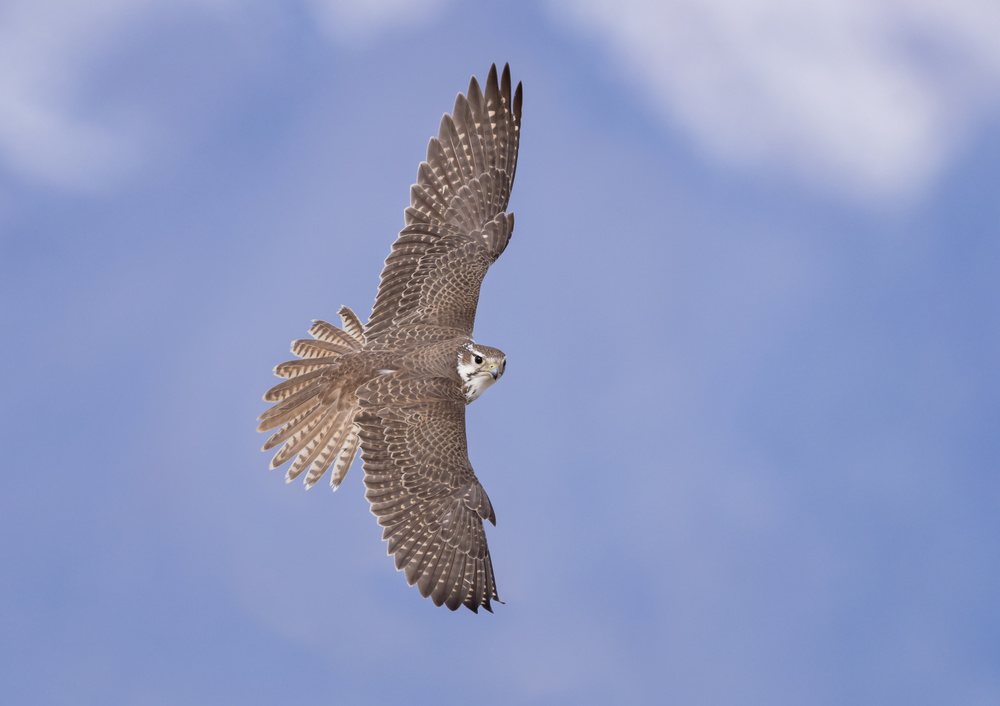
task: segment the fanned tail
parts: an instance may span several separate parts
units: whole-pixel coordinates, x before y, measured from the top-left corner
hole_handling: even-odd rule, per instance
[[[271,462],[271,468],[276,468],[295,457],[286,474],[286,482],[290,482],[307,470],[304,481],[307,488],[311,487],[332,467],[331,486],[335,491],[348,472],[358,449],[360,431],[354,421],[359,408],[353,394],[345,394],[338,372],[341,356],[361,349],[365,343],[364,327],[352,310],[343,306],[339,312],[343,325],[342,329],[324,321],[315,320],[309,331],[313,338],[293,341],[290,351],[300,358],[275,366],[275,374],[288,380],[274,386],[264,396],[264,400],[276,403],[259,417],[258,431],[277,429],[262,447],[266,451],[281,445]]]

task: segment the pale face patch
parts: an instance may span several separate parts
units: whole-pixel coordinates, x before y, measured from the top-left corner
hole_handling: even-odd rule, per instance
[[[481,350],[473,345],[467,345],[460,350],[458,358],[458,373],[463,382],[463,390],[467,404],[474,401],[503,374],[505,367],[505,356],[498,351],[491,353],[495,349]]]

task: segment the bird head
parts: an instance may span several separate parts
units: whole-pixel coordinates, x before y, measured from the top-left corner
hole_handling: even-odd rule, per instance
[[[506,357],[503,352],[495,348],[479,345],[471,342],[462,345],[459,350],[458,361],[458,373],[463,383],[463,391],[466,397],[467,404],[478,398],[483,392],[503,375],[506,363]]]

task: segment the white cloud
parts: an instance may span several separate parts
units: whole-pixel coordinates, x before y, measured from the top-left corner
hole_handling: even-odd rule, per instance
[[[412,24],[430,19],[449,0],[307,0],[318,22],[334,39],[343,44],[354,44],[367,39],[377,32],[388,27]]]
[[[718,158],[731,163],[777,166],[843,192],[880,198],[912,194],[931,179],[983,111],[995,107],[1000,78],[1000,5],[990,0],[816,0],[794,4],[779,0],[551,0],[552,15],[606,42],[619,67],[651,104]]]
[[[111,173],[120,172],[131,159],[134,147],[126,129],[79,115],[73,94],[74,83],[86,65],[84,59],[118,30],[127,15],[125,2],[113,0],[74,6],[55,0],[23,0],[6,4],[0,12],[0,154],[6,167],[17,174],[45,182],[87,188]]]
[[[726,162],[767,168],[773,165],[843,191],[882,198],[915,193],[934,176],[979,119],[996,107],[1000,76],[1000,5],[992,0],[814,0],[802,3],[761,0],[549,0],[554,17],[599,38],[646,100],[705,149]],[[233,13],[241,6],[231,0],[11,0],[0,6],[0,167],[18,177],[69,189],[98,190],[119,182],[147,157],[158,126],[157,118],[126,102],[100,104],[88,92],[98,67],[139,28],[180,13]],[[301,0],[331,37],[342,44],[365,41],[381,30],[431,20],[449,0]]]
[[[64,188],[87,191],[99,190],[129,174],[142,155],[147,137],[142,119],[127,109],[98,108],[88,102],[86,89],[96,67],[137,26],[151,23],[180,8],[210,9],[226,4],[229,0],[91,0],[83,4],[67,0],[15,0],[0,7],[0,163],[16,176]]]
[[[230,16],[246,7],[230,0],[93,0],[83,3],[72,0],[12,0],[0,6],[0,168],[19,178],[71,190],[100,191],[119,183],[147,159],[158,130],[163,129],[163,119],[125,101],[115,105],[95,100],[88,92],[100,67],[137,32],[167,18],[187,15],[211,17],[212,13]],[[362,41],[383,28],[416,22],[429,17],[447,0],[370,0],[366,2],[347,2],[336,0],[304,0],[333,39],[345,43]]]

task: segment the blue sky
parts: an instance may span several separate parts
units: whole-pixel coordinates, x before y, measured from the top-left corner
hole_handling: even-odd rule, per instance
[[[814,0],[792,9],[776,0],[687,2],[549,0],[496,5],[440,1],[367,3],[104,0],[86,4],[15,0],[0,7],[0,351],[5,370],[0,412],[7,454],[0,503],[0,680],[12,703],[441,703],[907,704],[1000,703],[1000,198],[1000,11],[990,2]],[[507,352],[506,376],[469,410],[470,457],[498,512],[488,533],[501,599],[494,616],[436,609],[394,571],[364,499],[359,463],[337,493],[282,483],[253,429],[272,370],[315,318],[332,319],[342,303],[366,317],[426,142],[470,76],[507,61],[525,90],[521,153],[511,207],[518,217],[512,243],[484,282],[475,337]]]

